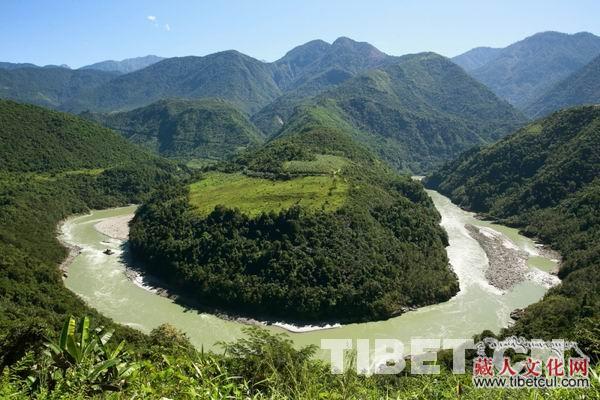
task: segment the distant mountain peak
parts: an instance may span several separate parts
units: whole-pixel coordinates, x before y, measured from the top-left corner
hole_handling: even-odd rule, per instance
[[[125,59],[119,61],[113,60],[109,60],[103,61],[82,67],[79,69],[92,69],[104,71],[126,73],[130,73],[149,66],[164,59],[165,58],[154,55],[149,55],[145,56]]]
[[[498,95],[523,110],[533,101],[539,97],[553,86],[588,63],[600,53],[600,38],[588,32],[582,32],[571,34],[552,31],[546,31],[532,35],[501,49],[474,49],[453,58],[454,62],[460,65],[474,77],[489,87]]]

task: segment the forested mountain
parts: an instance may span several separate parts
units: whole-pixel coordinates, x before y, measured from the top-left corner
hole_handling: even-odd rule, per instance
[[[0,68],[0,98],[11,99],[21,102],[26,102],[52,108],[59,108],[65,102],[81,96],[85,90],[99,86],[116,77],[118,73],[92,70],[73,70],[66,68],[49,66],[47,67],[33,67],[6,69]]]
[[[248,113],[256,112],[282,93],[274,80],[270,65],[235,51],[226,51],[202,57],[189,56],[166,59],[141,70],[120,76],[64,105],[66,110],[82,111],[86,110],[101,111],[127,110],[147,105],[165,98],[175,98],[194,99],[212,97],[226,100]]]
[[[108,60],[96,63],[79,68],[80,69],[92,69],[96,70],[118,72],[123,74],[133,72],[142,69],[151,65],[164,59],[165,58],[152,55],[146,55],[148,56],[125,59],[120,61]]]
[[[464,53],[454,57],[450,60],[462,67],[465,71],[469,72],[478,68],[497,58],[501,54],[503,49],[499,48],[483,47],[478,47],[470,50]]]
[[[403,312],[408,307],[439,302],[450,298],[458,289],[456,277],[449,267],[444,248],[448,238],[439,226],[439,215],[420,184],[407,177],[397,176],[384,164],[342,132],[330,128],[316,127],[275,139],[259,149],[244,153],[233,163],[206,174],[192,185],[178,185],[161,190],[139,210],[131,226],[130,241],[134,254],[143,260],[144,267],[193,301],[232,313],[263,318],[282,318],[288,321],[362,321],[388,318]]]
[[[168,157],[212,159],[224,159],[252,145],[256,145],[263,140],[262,133],[248,120],[246,116],[231,105],[221,100],[206,100],[162,100],[145,107],[126,112],[102,114],[86,114],[83,115],[119,132],[129,140]]]
[[[81,118],[31,105],[20,104],[9,100],[0,100],[0,170],[7,172],[57,172],[73,170],[105,168],[124,162],[138,162],[150,157],[114,132]]]
[[[367,42],[358,42],[345,37],[340,37],[331,44],[318,40],[309,42],[293,49],[273,64],[278,82],[283,90],[300,89],[308,94],[314,94],[320,87],[340,83],[340,79],[347,78],[365,70],[375,68],[390,62],[396,58],[383,53]]]
[[[289,118],[293,113],[295,108],[305,100],[341,83],[362,72],[395,62],[399,58],[387,55],[366,42],[357,42],[345,37],[340,37],[331,44],[318,40],[312,41],[295,48],[273,64],[275,78],[285,93],[252,117],[253,122],[264,132],[269,136],[274,135]]]
[[[101,323],[115,325],[85,305],[83,301],[64,286],[58,266],[68,252],[56,239],[56,227],[59,221],[71,215],[96,209],[141,202],[155,186],[185,175],[185,170],[139,149],[116,133],[84,119],[34,106],[2,100],[0,104],[0,356],[0,368],[21,358],[30,347],[45,340],[45,331],[58,329],[68,314],[93,315]],[[123,327],[117,327],[118,334],[139,338],[140,334]]]
[[[525,113],[532,117],[541,117],[559,109],[573,106],[589,104],[600,104],[600,55],[588,64],[579,70],[572,74],[545,93],[539,98],[533,102],[525,109]]]
[[[505,99],[518,108],[523,109],[553,86],[588,63],[594,58],[600,54],[600,38],[590,33],[582,32],[575,34],[567,34],[556,32],[541,32],[500,50],[490,61],[479,67],[469,71],[471,75],[489,87],[500,97]],[[467,54],[456,57],[460,61]]]
[[[302,130],[307,126],[331,126],[351,133],[356,140],[365,144],[396,168],[403,171],[422,172],[474,145],[496,140],[524,122],[524,117],[509,104],[499,99],[485,87],[467,75],[464,71],[449,60],[433,52],[400,57],[396,63],[364,73],[341,84],[306,102],[303,106],[295,108],[295,112],[282,128],[281,135]]]
[[[570,337],[584,318],[595,318],[597,327],[600,307],[600,190],[600,106],[587,106],[562,111],[532,123],[514,134],[489,147],[469,151],[445,166],[425,180],[426,185],[447,195],[457,204],[519,227],[560,251],[565,258],[558,275],[564,279],[561,285],[551,290],[544,300],[529,307],[512,331],[532,337]]]

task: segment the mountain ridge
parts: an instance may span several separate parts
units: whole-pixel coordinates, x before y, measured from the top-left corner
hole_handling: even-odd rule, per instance
[[[468,72],[474,77],[489,87],[500,97],[505,99],[520,109],[525,108],[529,102],[533,101],[552,86],[589,62],[600,53],[600,38],[588,32],[581,32],[573,34],[568,34],[552,31],[540,32],[512,44],[500,50],[492,60]]]

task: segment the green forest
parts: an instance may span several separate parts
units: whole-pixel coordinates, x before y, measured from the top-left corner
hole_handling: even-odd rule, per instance
[[[0,399],[524,399],[596,399],[600,392],[600,114],[598,82],[600,38],[590,33],[541,32],[503,48],[479,47],[451,59],[429,51],[399,56],[389,55],[368,43],[341,37],[330,43],[317,39],[294,48],[275,61],[265,61],[231,50],[200,56],[166,57],[148,56],[117,61],[107,60],[77,68],[0,61]],[[357,352],[346,351],[346,370],[334,375],[317,346],[299,346],[329,335],[297,338],[305,333],[277,334],[285,326],[302,330],[348,324],[360,334],[390,322],[411,333],[412,319],[433,310],[443,313],[442,337],[464,321],[444,307],[467,303],[461,265],[453,265],[454,228],[464,230],[465,224],[449,224],[436,192],[431,198],[426,189],[438,191],[459,207],[487,221],[513,227],[539,244],[542,263],[556,255],[560,282],[549,289],[528,278],[518,290],[497,294],[498,308],[477,306],[497,327],[474,334],[474,341],[512,337],[574,340],[590,360],[590,389],[475,389],[473,379],[475,349],[466,350],[466,374],[452,374],[455,360],[450,349],[436,352],[440,375],[412,375],[410,356],[402,373],[365,375],[357,372]],[[201,340],[169,314],[167,324],[137,324],[106,311],[102,304],[67,288],[77,271],[65,268],[79,247],[61,242],[58,236],[67,218],[109,208],[139,205],[129,225],[128,243],[102,236],[101,252],[124,269],[119,278],[131,285],[140,285],[128,272],[157,284],[149,292],[187,316],[219,320],[215,326],[202,322]],[[174,35],[181,28],[157,14],[142,18],[151,30]],[[248,325],[213,348],[216,326]],[[86,288],[102,293],[99,275]],[[508,351],[512,363],[526,360],[528,356]],[[543,244],[558,252],[545,258]],[[119,290],[114,300],[129,298]],[[529,306],[514,309],[518,301]],[[410,175],[427,175],[422,181]]]
[[[139,210],[131,226],[130,241],[134,254],[142,260],[146,269],[200,304],[247,316],[309,322],[331,320],[348,322],[383,319],[400,314],[410,308],[447,300],[458,291],[457,279],[449,267],[444,248],[447,244],[446,234],[439,226],[439,215],[419,183],[396,175],[387,167],[341,132],[323,128],[309,130],[272,141],[256,153],[248,152],[230,164],[218,167],[227,170],[227,175],[206,172],[199,182],[189,186],[183,184],[159,189]],[[346,159],[344,167],[319,173],[300,171],[302,164],[314,172],[316,163],[326,169],[329,164],[321,162],[328,155]],[[295,170],[289,173],[289,163],[296,161]]]
[[[558,274],[563,283],[550,290],[541,302],[528,306],[524,315],[509,332],[534,337],[576,337],[586,342],[591,352],[598,355],[598,327],[600,323],[600,258],[600,182],[598,178],[600,167],[600,156],[598,144],[600,140],[600,107],[589,106],[564,110],[530,124],[514,134],[489,147],[471,150],[427,178],[424,184],[447,195],[457,204],[504,223],[519,227],[526,234],[537,238],[560,252],[564,259]]]

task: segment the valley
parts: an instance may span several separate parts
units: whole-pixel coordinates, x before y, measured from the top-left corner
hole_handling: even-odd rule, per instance
[[[562,5],[561,18],[540,18],[557,5],[544,4],[518,29],[506,29],[527,14],[521,4],[509,20],[498,10],[510,5],[436,4],[436,12],[423,8],[429,22],[444,14],[444,21],[426,27],[440,37],[430,43],[424,24],[405,19],[419,6],[336,4],[319,4],[327,14],[281,3],[257,13],[263,2],[234,7],[221,4],[152,5],[141,18],[138,9],[120,4],[91,11],[89,3],[72,4],[42,32],[33,16],[45,7],[0,6],[0,19],[21,10],[19,31],[9,22],[1,26],[18,34],[0,44],[7,59],[0,60],[0,398],[23,399],[376,399],[578,399],[598,397],[600,361],[600,35],[581,30],[596,22],[571,25],[566,33],[547,30],[548,21],[567,19],[567,11],[584,7]],[[464,350],[465,366],[450,348],[429,348],[428,374],[419,369],[427,348],[411,350],[418,338],[471,340],[477,345]],[[565,340],[572,348],[557,358],[538,359],[532,340]],[[563,388],[514,388],[513,378],[526,378],[531,373],[539,383],[556,373]],[[504,352],[502,361],[494,343],[506,340],[532,346]],[[344,27],[342,18],[362,7],[362,16]],[[370,39],[371,43],[340,36],[350,33]],[[584,385],[574,390],[564,386],[573,380]],[[329,347],[338,338],[345,350]],[[303,18],[311,21],[309,30],[300,26]],[[329,28],[315,31],[319,19]],[[484,390],[497,382],[504,388]],[[80,20],[88,23],[77,33]]]
[[[469,337],[485,329],[498,330],[511,325],[510,313],[515,309],[524,307],[539,300],[548,288],[543,282],[544,271],[556,262],[540,254],[534,241],[518,234],[515,229],[478,220],[470,213],[461,210],[447,198],[432,190],[429,194],[442,217],[441,225],[449,234],[448,258],[460,281],[460,292],[447,302],[416,309],[385,321],[343,325],[332,329],[294,333],[297,329],[290,327],[288,332],[296,345],[301,346],[320,343],[321,338],[349,337],[354,339],[367,337],[396,338],[407,342],[411,337],[417,335],[436,337]],[[149,286],[143,276],[128,274],[123,252],[127,252],[127,243],[103,235],[93,227],[103,220],[133,213],[135,206],[93,212],[88,215],[71,218],[61,228],[63,240],[84,250],[71,262],[65,285],[99,311],[119,323],[147,332],[167,321],[186,333],[198,348],[216,349],[216,342],[233,340],[242,337],[244,324],[192,309],[160,294],[160,288]],[[485,272],[488,267],[484,251],[465,229],[465,224],[487,227],[503,234],[517,247],[529,255],[528,268],[537,272],[533,280],[528,279],[505,292],[492,287],[485,278]],[[108,247],[116,253],[110,257],[101,253]],[[273,332],[282,332],[282,328],[270,325],[268,329]],[[321,357],[329,356],[322,352]]]

